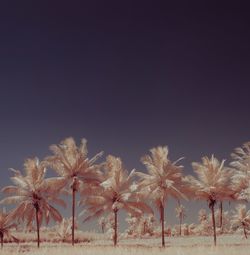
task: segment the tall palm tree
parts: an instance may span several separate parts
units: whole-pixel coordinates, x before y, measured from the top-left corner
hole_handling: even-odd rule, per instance
[[[231,154],[233,160],[230,164],[233,168],[234,166],[235,172],[233,178],[233,184],[232,186],[235,192],[234,191],[234,196],[237,200],[241,200],[248,201],[250,200],[250,142],[248,142],[244,144],[243,143],[242,147],[235,148],[234,153]]]
[[[46,169],[44,162],[40,162],[38,158],[31,159],[27,159],[24,164],[25,171],[26,175],[24,177],[19,170],[10,169],[14,172],[14,176],[10,178],[16,186],[8,186],[2,189],[2,191],[10,195],[2,200],[0,203],[13,204],[17,204],[17,206],[10,215],[15,219],[26,221],[27,227],[31,226],[34,220],[36,221],[37,239],[37,246],[40,247],[40,226],[43,220],[44,219],[48,225],[51,216],[53,220],[61,222],[62,218],[58,210],[51,205],[50,202],[65,206],[64,201],[58,197],[59,192],[63,186],[63,181],[60,177],[54,178],[49,178],[45,179]]]
[[[142,215],[143,212],[153,213],[151,208],[141,201],[135,192],[133,192],[135,187],[131,185],[131,181],[134,171],[134,169],[129,175],[122,164],[121,159],[113,156],[109,155],[106,160],[105,167],[105,172],[103,175],[103,180],[100,184],[99,188],[95,189],[95,193],[82,200],[82,204],[87,206],[86,212],[90,215],[83,221],[87,221],[93,218],[98,217],[107,212],[108,213],[112,212],[114,217],[114,230],[113,241],[115,247],[117,244],[117,237],[118,213],[121,208],[133,215]]]
[[[72,196],[72,245],[74,245],[75,240],[74,236],[75,230],[75,214],[76,192],[78,192],[80,187],[83,183],[92,184],[96,183],[100,174],[99,169],[99,165],[93,164],[102,156],[103,152],[96,154],[93,158],[89,159],[87,156],[88,152],[87,147],[87,139],[82,139],[79,147],[78,148],[73,138],[70,137],[65,139],[58,145],[51,145],[50,150],[52,151],[53,155],[46,158],[48,164],[57,174],[63,178],[66,186],[70,187]]]
[[[159,146],[159,147],[150,149],[151,155],[145,155],[141,160],[148,170],[148,174],[137,172],[137,174],[141,179],[138,185],[141,193],[148,197],[152,201],[153,201],[159,211],[162,231],[162,246],[165,247],[164,225],[165,219],[164,214],[165,216],[165,204],[168,197],[173,197],[177,199],[182,198],[186,199],[186,197],[183,193],[182,172],[182,166],[178,165],[177,164],[180,159],[172,163],[168,157],[169,151],[167,146],[163,147]]]
[[[236,206],[236,211],[233,215],[232,218],[231,223],[233,227],[242,227],[243,229],[244,235],[247,240],[247,231],[245,230],[249,229],[250,225],[250,210],[247,211],[246,209],[246,205],[240,204]]]
[[[234,149],[234,151],[231,155],[233,160],[230,164],[238,170],[244,173],[249,177],[250,177],[250,142],[247,142],[243,144],[242,147],[238,147]]]
[[[13,221],[13,216],[12,218],[11,213],[7,213],[6,211],[2,209],[0,212],[0,234],[1,248],[3,248],[4,237],[5,235],[9,238],[11,238],[15,240],[13,241],[18,241],[18,239],[14,237],[14,236],[10,234],[10,229],[16,226],[15,222],[14,224]]]
[[[181,237],[182,231],[182,223],[184,218],[186,217],[185,208],[182,204],[179,203],[177,207],[175,209],[176,213],[176,217],[179,219],[179,234]]]
[[[232,195],[231,184],[233,171],[229,168],[224,166],[225,160],[221,162],[212,155],[212,158],[204,157],[202,159],[202,163],[193,162],[192,166],[197,176],[197,178],[189,175],[184,178],[189,186],[189,190],[197,199],[206,200],[208,201],[208,205],[211,210],[212,216],[213,231],[214,239],[214,245],[216,245],[216,229],[215,222],[214,207],[217,201],[220,201],[226,199],[230,199]]]

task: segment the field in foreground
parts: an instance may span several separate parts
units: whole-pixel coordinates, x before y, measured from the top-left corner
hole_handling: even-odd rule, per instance
[[[179,255],[225,255],[243,255],[250,254],[250,240],[241,239],[243,238],[238,235],[231,235],[227,236],[219,236],[217,248],[212,246],[212,237],[176,237],[166,238],[166,248],[160,248],[160,239],[129,239],[120,240],[119,244],[115,249],[109,240],[97,240],[91,243],[85,244],[76,244],[74,248],[69,244],[42,243],[40,249],[37,249],[35,243],[25,243],[17,245],[15,244],[5,244],[5,247],[0,251],[0,255],[26,254],[43,255],[47,254],[60,255],[66,255],[70,254],[75,255],[104,255],[102,254],[127,255],[131,254],[140,255],[164,254]]]

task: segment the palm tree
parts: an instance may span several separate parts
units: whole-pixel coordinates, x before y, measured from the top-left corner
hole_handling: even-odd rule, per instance
[[[129,227],[126,232],[127,232],[127,234],[134,237],[148,235],[153,235],[154,227],[155,220],[153,215],[152,214],[146,215],[139,215],[139,217],[129,214],[128,216],[129,216],[126,220],[129,226]]]
[[[232,187],[233,187],[235,199],[239,200],[248,201],[250,200],[250,151],[250,142],[246,142],[242,147],[235,148],[234,153],[231,154],[233,160],[230,164],[235,170],[232,183],[233,183]]]
[[[135,185],[131,185],[131,180],[134,173],[134,170],[128,175],[122,164],[121,159],[113,156],[109,155],[106,160],[105,166],[105,171],[103,175],[103,180],[100,185],[98,189],[95,188],[95,193],[82,200],[82,204],[87,206],[86,210],[89,215],[84,221],[84,222],[96,217],[100,216],[106,212],[112,212],[114,217],[114,233],[113,238],[114,246],[118,245],[117,244],[117,235],[118,213],[120,209],[123,209],[129,213],[136,216],[141,215],[145,212],[153,213],[151,208],[147,206],[144,202],[140,201],[138,195],[134,192]]]
[[[9,238],[11,238],[15,240],[13,241],[18,241],[18,239],[14,237],[14,236],[10,234],[10,229],[17,226],[15,225],[17,224],[13,223],[13,219],[11,215],[11,213],[7,213],[5,210],[1,210],[0,213],[0,234],[1,248],[3,248],[4,237],[5,235]]]
[[[128,227],[126,231],[127,236],[137,237],[139,233],[138,232],[140,231],[138,231],[140,220],[140,215],[139,217],[135,217],[135,216],[129,213],[128,212],[128,217],[125,219],[128,225]]]
[[[72,220],[70,218],[68,219],[63,218],[62,222],[57,226],[55,230],[56,230],[56,234],[60,239],[60,241],[65,242],[69,240],[70,240],[71,236],[71,228]]]
[[[65,206],[65,202],[57,197],[60,191],[63,186],[63,180],[60,178],[49,178],[45,179],[46,170],[44,161],[40,162],[38,158],[33,159],[27,159],[24,164],[26,174],[24,177],[19,170],[10,169],[14,172],[14,176],[10,178],[16,186],[8,186],[2,189],[2,191],[11,195],[1,200],[0,204],[1,203],[12,204],[17,204],[17,206],[10,215],[15,219],[22,220],[27,222],[27,227],[31,226],[34,220],[36,221],[37,239],[37,246],[40,247],[40,226],[43,220],[44,219],[48,225],[51,216],[53,220],[61,222],[62,218],[60,214],[57,209],[52,206],[49,202],[53,202],[60,205]]]
[[[72,246],[75,242],[74,232],[75,234],[75,198],[76,194],[79,190],[79,187],[85,183],[90,184],[94,184],[98,181],[98,177],[100,174],[99,169],[99,165],[93,164],[102,156],[103,152],[96,154],[93,158],[89,159],[87,156],[88,152],[87,147],[87,139],[82,139],[79,147],[78,148],[73,138],[69,137],[64,140],[58,145],[51,145],[50,149],[54,155],[47,157],[46,160],[49,166],[60,176],[64,179],[65,185],[70,187],[72,194]]]
[[[232,166],[243,173],[247,174],[245,175],[249,177],[250,177],[250,142],[246,142],[240,147],[234,149],[234,153],[231,154],[233,160],[231,163]]]
[[[162,234],[162,244],[163,248],[165,245],[164,226],[165,222],[164,215],[165,204],[168,197],[173,197],[177,199],[182,198],[186,199],[186,198],[182,191],[184,187],[182,181],[182,166],[178,166],[177,164],[180,159],[174,162],[171,162],[168,157],[169,151],[167,146],[163,147],[159,146],[159,147],[150,149],[151,155],[145,155],[141,160],[148,170],[148,174],[137,172],[137,174],[141,179],[138,185],[139,185],[140,192],[146,196],[153,201],[159,211],[161,224]]]
[[[180,237],[182,233],[181,229],[182,231],[182,224],[183,220],[186,216],[185,211],[185,207],[181,204],[179,203],[177,207],[175,209],[176,213],[176,217],[179,218],[179,233]]]
[[[232,217],[232,219],[231,223],[233,227],[242,227],[243,229],[244,235],[247,240],[247,231],[246,231],[250,226],[250,210],[247,211],[246,209],[246,205],[240,204],[237,206],[236,207],[236,211]]]
[[[195,194],[196,199],[206,200],[208,201],[208,205],[211,210],[212,216],[213,231],[214,239],[214,245],[216,245],[216,231],[214,211],[214,207],[217,201],[221,201],[222,200],[231,198],[232,194],[231,185],[232,176],[233,170],[224,166],[225,159],[221,162],[212,155],[210,159],[207,157],[202,157],[202,163],[193,162],[192,166],[194,170],[197,175],[197,179],[190,175],[185,178],[186,181],[189,186],[189,190],[191,194]]]
[[[207,214],[207,213],[205,209],[200,209],[198,213],[198,219],[199,223],[202,223],[203,221],[207,221],[207,217],[208,219]]]
[[[106,222],[106,221],[105,217],[101,217],[98,222],[98,223],[100,226],[103,234],[105,232]]]

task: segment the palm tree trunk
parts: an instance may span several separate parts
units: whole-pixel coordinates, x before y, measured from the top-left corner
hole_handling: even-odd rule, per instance
[[[216,229],[215,222],[214,207],[214,203],[211,204],[212,218],[213,230],[214,240],[214,244],[216,247]]]
[[[164,222],[164,207],[162,203],[160,206],[160,213],[161,223],[162,231],[161,235],[162,239],[162,247],[165,247],[165,237]]]
[[[114,242],[114,246],[118,245],[117,244],[117,212],[118,212],[115,208],[114,213],[114,221],[115,219],[114,226],[114,236],[113,240]]]
[[[223,225],[223,203],[224,202],[220,201],[220,227],[222,231]]]
[[[246,239],[248,238],[247,235],[245,226],[243,226],[244,235]]]
[[[74,246],[75,241],[75,237],[74,233],[75,235],[74,229],[75,231],[75,195],[76,191],[74,187],[73,186],[72,189],[72,246]],[[72,185],[74,186],[74,184]]]
[[[39,211],[39,207],[36,205],[35,204],[36,216],[36,220],[37,234],[37,246],[39,249],[40,245],[40,227],[38,215]]]
[[[182,233],[182,213],[180,216],[180,221],[179,232],[180,237]]]
[[[3,247],[4,235],[1,231],[0,233],[1,245],[1,250]]]

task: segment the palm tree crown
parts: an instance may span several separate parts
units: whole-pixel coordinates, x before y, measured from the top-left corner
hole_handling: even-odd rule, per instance
[[[176,213],[176,217],[179,218],[184,218],[186,215],[185,211],[185,207],[181,204],[179,205],[175,208]]]
[[[87,147],[87,139],[82,139],[79,147],[78,148],[73,138],[70,137],[65,139],[58,145],[53,144],[49,147],[53,154],[54,155],[46,157],[46,161],[51,168],[55,170],[57,174],[65,179],[65,184],[69,183],[72,188],[72,184],[77,191],[80,182],[88,182],[95,181],[99,173],[100,175],[99,169],[99,165],[95,164],[96,160],[102,156],[103,152],[96,154],[93,158],[89,159],[87,156],[88,152]]]
[[[232,177],[234,173],[232,169],[224,166],[225,160],[221,162],[216,158],[212,155],[210,159],[207,157],[202,157],[202,163],[193,162],[192,164],[194,171],[197,175],[197,179],[190,175],[185,178],[190,186],[190,190],[194,192],[197,199],[203,199],[209,202],[223,200],[226,198],[230,199],[232,194],[232,190],[230,188],[232,184]]]
[[[58,225],[57,226],[55,230],[56,235],[60,238],[60,241],[65,242],[69,240],[70,240],[71,234],[71,225],[72,221],[69,217],[68,219],[63,218],[62,222]]]
[[[208,218],[207,213],[205,209],[200,209],[198,213],[198,219],[199,223],[204,222],[202,221],[207,221]]]
[[[233,160],[230,164],[238,170],[243,172],[249,176],[250,176],[250,142],[246,142],[248,143],[244,143],[242,147],[235,148],[234,153],[231,154]]]
[[[182,191],[183,186],[182,179],[182,166],[176,164],[181,158],[174,162],[171,162],[168,157],[169,152],[167,147],[159,147],[150,149],[151,155],[146,155],[141,158],[142,163],[146,166],[149,174],[137,172],[137,174],[141,179],[139,186],[143,192],[145,192],[155,203],[157,207],[165,203],[166,199],[171,196],[177,199],[181,198],[186,198]]]

